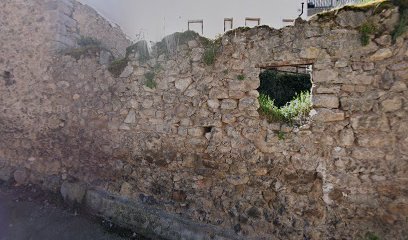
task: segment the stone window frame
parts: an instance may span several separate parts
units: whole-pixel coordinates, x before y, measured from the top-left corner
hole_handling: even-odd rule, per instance
[[[255,67],[260,70],[261,69],[276,69],[282,67],[291,67],[306,66],[310,66],[312,67],[311,78],[310,80],[312,85],[310,92],[311,101],[314,102],[314,98],[315,94],[314,93],[315,86],[314,79],[314,74],[313,67],[316,61],[316,59],[300,59],[300,60],[280,61],[274,61],[255,64]],[[310,110],[312,111],[315,109],[312,103],[312,109]]]

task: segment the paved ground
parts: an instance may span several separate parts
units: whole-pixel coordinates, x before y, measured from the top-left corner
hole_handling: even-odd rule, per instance
[[[120,229],[107,222],[77,213],[73,210],[65,207],[57,196],[43,192],[34,188],[11,188],[0,183],[0,240],[106,240],[145,239],[129,231]]]

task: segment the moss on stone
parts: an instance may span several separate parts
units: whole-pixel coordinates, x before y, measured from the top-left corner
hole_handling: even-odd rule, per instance
[[[155,75],[155,73],[153,72],[148,72],[144,75],[146,80],[145,82],[145,86],[151,89],[152,89],[156,88],[157,84],[155,80],[154,81]]]
[[[109,66],[108,69],[112,74],[115,77],[119,77],[123,71],[127,66],[129,61],[128,58],[124,58],[113,61]]]
[[[64,55],[67,55],[72,57],[78,60],[83,56],[86,57],[94,57],[98,55],[102,50],[107,50],[105,49],[104,49],[99,46],[93,45],[89,45],[91,46],[85,46],[77,48],[67,49],[69,50],[64,51]]]

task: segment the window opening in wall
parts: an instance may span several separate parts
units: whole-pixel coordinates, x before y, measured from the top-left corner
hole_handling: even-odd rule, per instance
[[[189,20],[188,23],[188,30],[199,32],[201,31],[202,36],[203,34],[203,20]],[[201,24],[201,29],[197,28],[197,24],[199,27]],[[198,31],[196,30],[199,29]]]
[[[264,116],[271,122],[284,122],[297,125],[302,125],[307,121],[312,105],[311,99],[312,77],[312,65],[290,65],[286,66],[271,66],[261,68],[260,79],[260,87],[258,87],[260,108],[260,114]]]
[[[224,32],[228,31],[233,29],[233,18],[224,18]]]
[[[261,25],[260,24],[261,19],[259,18],[252,18],[249,17],[245,18],[245,26],[252,27]]]

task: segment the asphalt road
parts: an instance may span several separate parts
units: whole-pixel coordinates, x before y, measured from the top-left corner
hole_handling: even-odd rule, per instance
[[[111,224],[82,214],[79,214],[75,211],[64,206],[58,197],[42,192],[33,188],[12,188],[1,185],[0,188],[0,240],[109,240],[140,239],[145,239],[129,231],[116,228]]]

